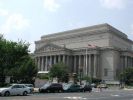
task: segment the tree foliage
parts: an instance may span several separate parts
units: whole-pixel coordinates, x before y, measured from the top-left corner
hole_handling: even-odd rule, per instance
[[[125,82],[125,84],[129,85],[133,85],[133,67],[128,67],[130,68],[126,68],[120,75],[120,80],[121,82]]]
[[[58,78],[58,83],[59,81],[66,82],[68,81],[68,76],[69,72],[68,71],[68,67],[63,63],[56,63],[58,64],[54,64],[50,70],[49,75],[51,76],[49,77],[56,78],[54,77]]]
[[[31,78],[35,76],[37,72],[37,69],[34,63],[34,62],[30,56],[29,53],[28,49],[29,45],[29,44],[22,41],[17,42],[9,41],[3,38],[3,36],[0,36],[0,77],[11,76],[14,78],[14,77],[18,77],[15,79],[19,80],[23,80],[24,79],[25,81],[24,77],[29,77],[27,78],[31,77]]]

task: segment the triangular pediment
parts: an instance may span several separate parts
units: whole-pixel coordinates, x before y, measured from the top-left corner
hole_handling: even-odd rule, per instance
[[[53,44],[49,43],[51,44],[46,44],[42,46],[42,47],[35,51],[38,52],[46,52],[55,51],[64,50],[64,47],[61,47],[57,45]]]

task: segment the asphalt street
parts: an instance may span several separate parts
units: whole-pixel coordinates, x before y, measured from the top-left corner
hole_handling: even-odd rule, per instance
[[[95,90],[95,91],[90,92],[92,93],[87,92],[83,93],[84,92],[76,93],[40,93],[42,94],[38,93],[33,94],[26,96],[16,96],[4,97],[0,97],[0,100],[133,100],[133,91],[129,90],[131,91],[127,90],[104,90],[100,92],[100,91]]]

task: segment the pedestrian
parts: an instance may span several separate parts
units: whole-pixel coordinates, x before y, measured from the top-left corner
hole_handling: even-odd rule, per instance
[[[100,93],[101,91],[102,93],[102,88],[100,84],[98,87]]]
[[[102,92],[102,87],[100,85],[99,90],[100,88],[100,92]]]

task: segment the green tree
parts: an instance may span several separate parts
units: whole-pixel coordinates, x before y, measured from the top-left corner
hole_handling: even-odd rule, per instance
[[[32,73],[37,73],[37,69],[35,65],[33,60],[30,57],[29,51],[28,50],[29,44],[22,41],[17,42],[9,41],[5,39],[4,39],[2,35],[0,35],[0,75],[1,79],[5,78],[5,76],[10,76],[17,77],[16,80],[20,80],[20,76],[24,76],[24,77],[26,76],[33,77],[36,75],[34,74]],[[20,69],[23,69],[28,70],[24,72],[24,71]],[[22,71],[24,74],[22,75]],[[4,82],[3,80],[2,82]]]
[[[56,63],[58,64],[54,64],[50,70],[49,75],[51,75],[49,76],[53,78],[57,77],[58,79],[58,83],[60,81],[65,82],[69,81],[68,80],[69,75],[68,77],[69,72],[68,71],[68,67],[63,63]]]
[[[87,82],[91,83],[91,78],[88,76],[84,76],[82,79],[82,80],[86,80]]]
[[[128,85],[133,85],[133,67],[129,67],[125,69],[120,75],[120,81],[123,82]]]
[[[27,56],[22,59],[24,59],[18,71],[19,72],[18,76],[20,76],[22,83],[34,83],[34,77],[36,77],[37,72],[37,68],[33,60],[34,59],[32,59],[28,56]]]

